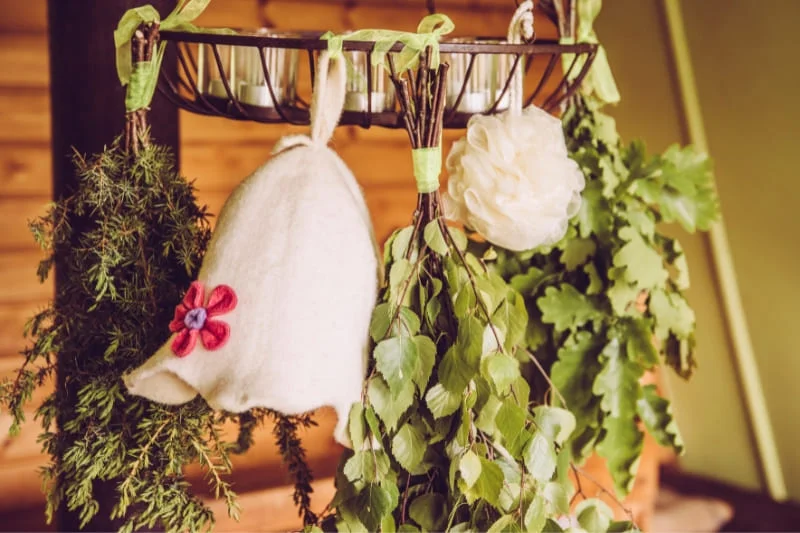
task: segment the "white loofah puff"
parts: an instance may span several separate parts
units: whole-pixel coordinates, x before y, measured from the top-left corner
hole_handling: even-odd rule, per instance
[[[565,235],[569,219],[579,210],[585,180],[577,164],[569,158],[560,120],[533,105],[519,113],[508,112],[494,116],[475,115],[469,122],[466,137],[455,142],[446,162],[449,180],[444,199],[446,216],[476,231],[494,244],[517,252],[555,243]]]

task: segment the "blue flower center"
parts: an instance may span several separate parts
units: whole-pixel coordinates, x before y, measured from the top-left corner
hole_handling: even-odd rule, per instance
[[[194,330],[198,330],[202,329],[206,321],[207,317],[207,312],[205,308],[199,307],[201,308],[197,308],[189,310],[185,316],[184,321],[185,326],[190,329]]]

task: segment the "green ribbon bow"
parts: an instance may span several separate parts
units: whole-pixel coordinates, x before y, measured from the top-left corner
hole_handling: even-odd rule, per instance
[[[118,76],[121,84],[128,87],[126,98],[126,110],[129,112],[148,107],[154,95],[159,72],[165,49],[165,43],[161,42],[152,60],[133,65],[131,55],[131,41],[139,25],[156,22],[160,22],[160,29],[196,32],[201,30],[191,23],[206,9],[211,0],[182,0],[170,14],[161,22],[159,12],[152,6],[148,5],[131,9],[125,12],[114,32],[114,39],[116,50],[116,64]],[[222,29],[220,30],[206,30],[216,33],[230,33],[232,30]]]
[[[442,36],[451,33],[455,26],[450,18],[443,14],[435,14],[424,17],[419,24],[416,33],[390,30],[370,29],[360,30],[349,34],[337,35],[329,31],[320,38],[328,40],[328,50],[332,58],[342,56],[343,41],[374,41],[375,44],[371,58],[372,66],[380,65],[389,70],[387,56],[393,46],[398,42],[403,45],[402,51],[395,56],[395,67],[398,72],[413,68],[418,64],[420,56],[426,48],[430,46],[431,50],[429,61],[430,68],[437,68],[440,63],[439,42]]]
[[[621,98],[609,64],[604,47],[600,45],[593,63],[589,71],[583,81],[581,91],[588,95],[594,95],[602,104],[617,104]],[[602,7],[602,0],[578,0],[577,4],[578,16],[579,21],[575,37],[566,36],[561,39],[562,44],[573,44],[577,42],[600,43],[593,28],[593,24]],[[573,54],[563,54],[564,70],[568,69],[573,59]],[[572,76],[576,76],[586,59],[581,58],[573,71]]]

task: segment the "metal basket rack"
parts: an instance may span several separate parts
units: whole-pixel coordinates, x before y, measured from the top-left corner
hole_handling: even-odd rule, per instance
[[[319,31],[289,35],[225,34],[200,32],[163,31],[160,36],[178,56],[178,71],[163,72],[159,81],[159,91],[176,106],[197,114],[268,123],[309,124],[310,91],[314,81],[316,57],[328,44]],[[525,74],[524,106],[536,105],[550,112],[557,112],[565,101],[576,92],[587,73],[597,52],[597,45],[590,43],[568,44],[538,40],[531,43],[513,44],[500,39],[474,39],[469,42],[443,40],[440,46],[441,55],[461,64],[462,79],[451,86],[450,102],[445,111],[443,127],[448,128],[463,128],[474,113],[492,114],[501,111],[512,81],[512,73],[521,61]],[[370,127],[402,128],[403,124],[398,106],[394,102],[379,110],[371,97],[379,82],[375,68],[365,68],[366,83],[362,83],[364,108],[344,111],[340,124]],[[234,62],[226,60],[226,54],[232,47],[255,58],[260,65],[261,90],[271,105],[265,106],[252,105],[242,100],[233,79]],[[481,110],[464,110],[462,105],[469,94],[469,87],[481,69],[476,67],[484,57],[506,65],[507,77],[496,83],[496,92]],[[286,95],[281,96],[274,63],[270,58],[275,54],[294,54],[297,77],[308,81],[306,95],[296,87]],[[344,40],[343,47],[344,53],[363,54],[369,66],[375,43]],[[207,64],[219,73],[216,95],[211,94],[203,78]],[[401,45],[396,44],[388,56],[401,51]],[[557,68],[564,57],[563,68]]]

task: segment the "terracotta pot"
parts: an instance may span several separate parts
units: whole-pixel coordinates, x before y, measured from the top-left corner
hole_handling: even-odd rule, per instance
[[[586,475],[586,479],[581,478],[581,487],[586,497],[597,497],[609,504],[618,520],[628,520],[632,518],[642,531],[649,531],[655,506],[655,502],[659,489],[659,469],[662,462],[671,456],[670,451],[663,448],[645,431],[644,445],[633,487],[631,493],[620,503],[614,495],[613,482],[607,468],[605,459],[596,454],[589,457],[581,469]],[[658,371],[645,373],[639,382],[643,385],[655,384],[662,391]],[[576,505],[582,499],[578,496],[572,504]]]
[[[612,479],[606,467],[605,459],[595,454],[589,457],[581,469],[586,475],[581,475],[581,487],[584,494],[588,497],[596,497],[604,501],[613,509],[617,520],[628,520],[632,518],[642,531],[649,531],[659,487],[660,448],[653,438],[647,435],[645,439],[643,451],[632,491],[620,504],[610,495],[614,492]],[[574,505],[581,501],[580,495],[574,500]]]

